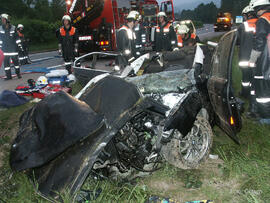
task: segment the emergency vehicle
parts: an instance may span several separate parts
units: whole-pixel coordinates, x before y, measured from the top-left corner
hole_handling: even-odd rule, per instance
[[[158,2],[155,0],[66,0],[66,14],[71,16],[73,26],[77,28],[79,33],[79,52],[100,51],[111,51],[116,50],[116,33],[119,28],[125,23],[125,18],[131,10],[135,10],[139,11],[142,16],[143,25],[147,28],[152,28],[157,25],[157,19],[156,15],[160,10]],[[173,4],[172,0],[167,0],[161,3],[161,8],[169,15],[171,19],[174,19],[174,15]]]
[[[217,21],[214,25],[214,31],[217,32],[223,30],[231,30],[231,29],[233,22],[232,16],[231,13],[226,12],[226,13],[219,12],[217,17]]]

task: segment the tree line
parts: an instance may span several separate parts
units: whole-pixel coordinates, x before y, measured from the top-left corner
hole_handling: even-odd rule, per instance
[[[0,8],[0,13],[6,13],[10,15],[14,18],[16,19],[23,18],[35,19],[50,22],[54,22],[57,20],[61,19],[65,11],[65,0],[50,0],[52,1],[46,0],[3,0],[5,1],[1,1]]]
[[[219,8],[212,2],[205,4],[203,3],[199,5],[193,10],[188,9],[186,10],[182,10],[182,12],[177,16],[181,19],[190,19],[196,21],[200,21],[204,23],[212,23],[216,22],[216,18],[218,13],[221,12],[231,12],[233,17],[240,15],[241,15],[243,8],[249,4],[250,0],[221,0],[221,7]]]
[[[32,44],[38,44],[42,43],[44,44],[48,42],[56,40],[55,32],[57,28],[61,25],[61,19],[65,12],[65,0],[6,0],[2,0],[0,6],[0,13],[8,13],[11,17],[11,23],[16,26],[19,24],[23,24],[25,28],[24,31],[26,38],[29,38]]]

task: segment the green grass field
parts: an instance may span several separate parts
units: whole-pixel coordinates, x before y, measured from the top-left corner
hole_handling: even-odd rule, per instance
[[[143,178],[139,178],[131,183],[108,180],[104,181],[95,181],[88,178],[83,186],[84,189],[88,189],[96,192],[99,188],[103,189],[100,195],[94,202],[144,202],[150,195],[158,195],[164,197],[169,197],[180,202],[195,200],[210,199],[216,202],[238,202],[236,203],[270,202],[270,126],[262,125],[246,118],[245,114],[243,114],[243,126],[242,131],[238,134],[242,145],[237,145],[218,128],[214,127],[214,141],[211,153],[219,155],[220,159],[216,160],[210,160],[197,169],[191,170],[181,170],[165,163],[161,170],[155,172],[151,175]],[[4,111],[0,111],[0,202],[28,203],[33,202],[42,203],[47,201],[41,198],[34,192],[34,188],[23,173],[12,173],[8,163],[10,145],[16,134],[18,127],[19,115],[33,104],[27,104],[23,106],[14,108]],[[241,73],[238,68],[237,51],[233,63],[233,85],[236,93],[240,92],[240,85]],[[67,203],[72,202],[66,194],[62,194],[63,201]],[[77,93],[82,86],[75,84],[73,94]]]

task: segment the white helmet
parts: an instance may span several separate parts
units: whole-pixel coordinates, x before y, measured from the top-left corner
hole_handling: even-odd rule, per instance
[[[251,0],[250,5],[254,10],[255,8],[261,6],[265,6],[270,5],[270,1],[268,0]]]
[[[75,83],[76,81],[76,77],[72,74],[71,74],[67,76],[68,81],[71,83]]]
[[[140,15],[138,11],[132,10],[134,11],[130,11],[127,17],[127,19],[131,19],[138,20],[139,19],[139,15]]]
[[[18,24],[17,28],[20,29],[18,28],[23,28],[25,27],[21,24]]]
[[[62,17],[62,21],[67,20],[70,22],[71,22],[71,17],[69,15],[65,15]]]
[[[7,14],[1,14],[1,18],[3,18],[7,20],[9,23],[10,19],[10,16]]]
[[[48,83],[48,81],[46,77],[44,76],[40,76],[37,80],[37,85],[47,85]]]
[[[182,24],[180,25],[179,25],[176,27],[178,35],[179,34],[187,34],[190,30],[187,25]]]
[[[157,15],[157,17],[167,17],[166,13],[164,12],[159,12]]]

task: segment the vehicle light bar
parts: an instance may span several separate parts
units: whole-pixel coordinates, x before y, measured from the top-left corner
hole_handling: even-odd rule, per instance
[[[79,36],[79,41],[83,41],[92,40],[92,36],[81,36],[80,38]]]

